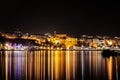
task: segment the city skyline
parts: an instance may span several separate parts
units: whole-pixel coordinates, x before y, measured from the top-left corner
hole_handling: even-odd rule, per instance
[[[111,0],[107,1],[94,1],[88,0],[68,1],[58,0],[54,1],[50,0],[49,1],[37,0],[2,0],[0,3],[0,68],[1,80],[120,80],[120,22],[120,6],[119,2]]]

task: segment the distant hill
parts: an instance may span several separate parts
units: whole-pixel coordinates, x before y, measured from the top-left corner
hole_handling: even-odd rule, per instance
[[[6,38],[2,36],[1,35],[0,33],[0,42],[3,43],[5,42]]]

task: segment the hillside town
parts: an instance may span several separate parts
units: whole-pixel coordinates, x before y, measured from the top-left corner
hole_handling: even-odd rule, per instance
[[[21,31],[17,30],[12,33],[8,33],[0,32],[0,50],[38,50],[42,49],[55,50],[95,50],[112,49],[119,50],[120,48],[120,37],[116,36],[112,37],[106,36],[92,36],[82,35],[79,37],[73,37],[66,35],[68,34],[61,33],[57,33],[55,30],[53,33],[37,34],[22,33]]]

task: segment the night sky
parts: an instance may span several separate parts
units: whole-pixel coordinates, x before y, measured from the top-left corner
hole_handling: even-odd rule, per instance
[[[3,32],[11,32],[17,29],[18,28],[24,33],[28,32],[31,33],[38,33],[43,34],[49,32],[49,33],[53,33],[53,31],[57,31],[57,33],[66,33],[70,35],[80,35],[84,34],[91,35],[115,35],[119,36],[120,34],[120,11],[119,13],[120,8],[119,3],[115,3],[109,0],[108,2],[92,2],[88,1],[80,2],[66,1],[68,2],[62,1],[52,1],[46,2],[28,1],[22,0],[24,1],[18,0],[13,0],[15,1],[10,0],[9,1],[5,1],[0,3],[0,31]]]

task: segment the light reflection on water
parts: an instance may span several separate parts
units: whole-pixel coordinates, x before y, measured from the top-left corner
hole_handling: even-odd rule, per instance
[[[52,51],[43,50],[39,51],[0,51],[0,70],[1,80],[79,80],[77,79],[82,80],[119,80],[120,72],[120,56],[114,57],[110,56],[110,57],[103,58],[100,51]]]

